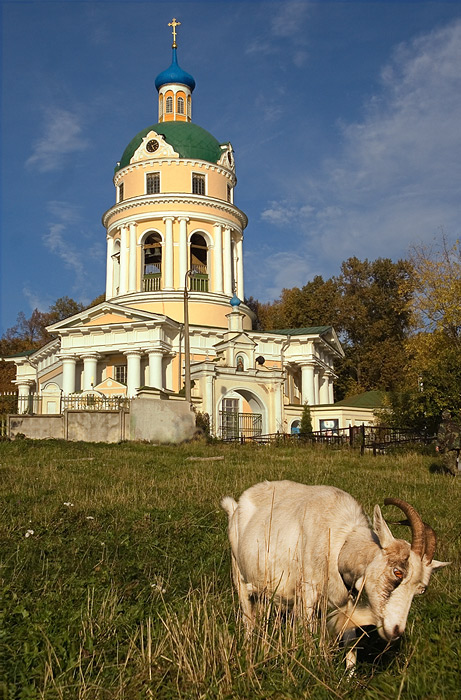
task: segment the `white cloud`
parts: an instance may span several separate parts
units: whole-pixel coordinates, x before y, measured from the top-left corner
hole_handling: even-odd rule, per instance
[[[82,135],[82,127],[76,114],[60,108],[47,108],[44,112],[44,132],[42,137],[35,141],[32,154],[25,163],[27,167],[34,168],[40,172],[47,172],[58,170],[64,166],[67,158],[70,154],[86,149],[90,143]]]
[[[77,245],[78,241],[82,238],[81,229],[80,212],[78,207],[67,202],[53,201],[47,205],[54,220],[49,225],[48,231],[42,237],[43,242],[50,251],[59,257],[66,267],[72,271],[75,277],[74,289],[80,289],[87,276],[85,261],[86,249]]]
[[[430,240],[442,227],[449,235],[458,236],[461,226],[461,204],[459,196],[461,175],[461,21],[456,21],[397,48],[381,74],[381,90],[367,104],[362,121],[340,126],[341,146],[336,157],[324,162],[320,172],[301,175],[298,171],[292,181],[288,177],[284,183],[290,199],[271,202],[261,216],[264,221],[279,227],[291,222],[296,233],[297,255],[315,262],[327,276],[338,273],[340,263],[349,256],[373,259],[377,257],[404,258],[410,244],[419,240]],[[266,289],[273,288],[273,274],[268,272]]]

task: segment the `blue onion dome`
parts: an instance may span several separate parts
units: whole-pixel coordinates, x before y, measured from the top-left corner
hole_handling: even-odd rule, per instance
[[[234,308],[232,309],[240,307],[241,301],[234,292],[234,294],[231,300],[230,301],[230,305]]]
[[[177,59],[177,51],[174,46],[172,50],[173,55],[171,66],[158,75],[155,80],[155,86],[158,92],[162,86],[168,84],[180,84],[185,85],[190,88],[191,92],[194,90],[196,84],[194,78],[188,73],[182,70],[178,64]]]

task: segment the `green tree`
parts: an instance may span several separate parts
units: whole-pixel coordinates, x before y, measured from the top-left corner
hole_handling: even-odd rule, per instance
[[[303,407],[300,424],[300,434],[305,435],[311,435],[313,431],[311,414],[309,405],[306,402]]]

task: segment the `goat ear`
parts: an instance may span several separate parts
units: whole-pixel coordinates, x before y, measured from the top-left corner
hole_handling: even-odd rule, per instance
[[[391,545],[394,540],[392,533],[389,528],[383,517],[379,506],[377,504],[374,509],[373,529],[378,537],[381,548],[386,548]]]
[[[360,593],[363,587],[364,583],[364,576],[361,576],[356,580],[354,585],[356,590]]]
[[[442,568],[451,564],[451,562],[443,562],[435,560],[432,560],[431,564],[432,570],[433,571],[437,571],[437,570]]]

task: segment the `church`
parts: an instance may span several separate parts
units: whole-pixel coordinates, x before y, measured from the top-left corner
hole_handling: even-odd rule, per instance
[[[22,402],[36,396],[40,397],[38,413],[62,413],[65,398],[101,397],[107,406],[118,397],[134,399],[141,390],[154,389],[164,397],[189,401],[196,412],[208,414],[211,434],[223,438],[297,432],[304,404],[309,404],[314,430],[346,427],[370,420],[370,415],[334,403],[335,362],[342,359],[344,353],[332,326],[264,331],[252,330],[253,313],[245,304],[243,243],[248,218],[236,205],[236,162],[231,142],[222,142],[192,121],[195,79],[178,65],[177,28],[180,23],[173,19],[171,25],[173,37],[171,65],[159,74],[154,82],[158,95],[158,121],[135,135],[125,148],[114,170],[114,204],[102,217],[107,243],[105,301],[47,328],[55,339],[37,351],[8,359],[17,365],[16,385]]]

